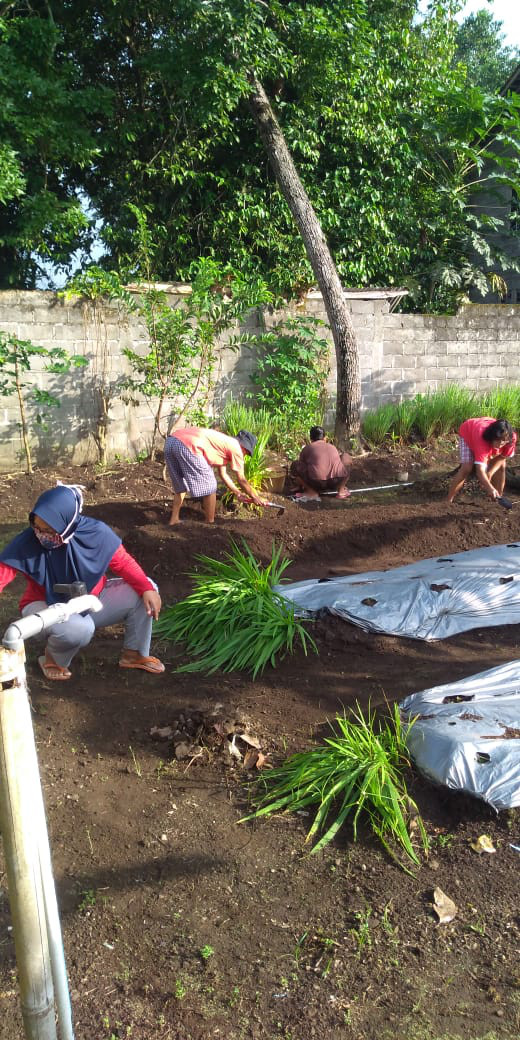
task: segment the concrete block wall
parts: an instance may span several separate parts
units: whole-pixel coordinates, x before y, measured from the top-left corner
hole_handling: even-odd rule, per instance
[[[398,401],[422,393],[439,390],[452,383],[473,390],[491,389],[498,386],[520,382],[520,306],[495,304],[470,304],[462,307],[456,315],[415,315],[388,313],[381,315],[382,335],[382,356],[378,366],[374,352],[373,363],[363,374],[363,406],[370,409],[388,401]]]
[[[93,304],[78,299],[67,301],[51,292],[0,291],[0,330],[49,348],[59,346],[88,359],[89,365],[62,377],[46,373],[44,359],[36,359],[26,378],[29,392],[32,385],[50,391],[60,399],[60,407],[46,412],[44,428],[35,424],[36,409],[29,404],[32,449],[38,466],[66,460],[79,463],[98,459],[95,437],[99,385],[113,392],[107,438],[109,457],[135,458],[148,447],[153,429],[153,406],[143,400],[132,404],[119,398],[119,382],[130,373],[124,347],[143,352],[147,349],[146,329],[133,317],[129,318],[116,303]],[[363,410],[439,389],[451,383],[477,390],[520,381],[520,305],[469,304],[453,316],[409,315],[390,312],[390,295],[365,299],[361,293],[350,294],[348,300],[358,340]],[[229,392],[236,398],[252,387],[250,377],[255,365],[255,351],[243,346],[238,353],[224,347],[219,358],[214,399],[209,411],[217,417]],[[0,398],[0,472],[23,469],[19,414],[16,396]],[[244,325],[249,333],[280,321],[285,314],[252,311]],[[317,293],[312,293],[290,312],[312,314],[327,322],[323,302]],[[330,341],[330,372],[327,387],[330,403],[328,421],[332,423],[336,381],[334,346],[327,324],[322,333]],[[172,305],[180,304],[186,290],[169,293]],[[177,412],[176,401],[166,402],[165,414]]]

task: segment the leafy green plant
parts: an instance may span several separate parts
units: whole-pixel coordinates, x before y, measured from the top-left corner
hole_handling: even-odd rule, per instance
[[[271,560],[265,568],[261,567],[246,544],[243,551],[233,542],[231,551],[220,561],[202,555],[196,556],[203,568],[191,575],[196,586],[191,595],[163,611],[154,628],[155,636],[184,644],[187,651],[197,659],[177,668],[179,672],[203,671],[210,674],[219,669],[227,672],[242,669],[251,671],[254,678],[269,664],[274,667],[278,655],[293,651],[298,642],[306,654],[309,647],[317,651],[316,645],[302,623],[296,620],[293,606],[274,590],[290,561],[281,557],[281,549],[273,547]]]
[[[371,908],[367,907],[364,911],[359,911],[354,914],[358,925],[350,930],[356,944],[356,956],[360,959],[364,949],[372,945],[372,940],[369,923],[372,912]]]
[[[520,425],[520,387],[514,386],[501,387],[481,395],[462,387],[451,385],[433,393],[419,394],[411,400],[406,400],[397,405],[386,404],[375,410],[366,412],[363,417],[362,428],[365,438],[374,446],[379,446],[388,438],[405,444],[416,435],[426,441],[433,437],[455,432],[466,419],[487,414],[491,416],[509,419],[513,426]]]
[[[82,913],[89,911],[96,905],[97,898],[96,893],[92,888],[88,890],[83,890],[81,894],[81,898],[78,904],[78,910]]]
[[[205,944],[200,950],[200,955],[203,961],[206,962],[213,956],[215,951],[211,945]]]
[[[177,977],[174,984],[174,996],[177,1001],[181,1002],[185,997],[187,993],[187,989],[182,979]]]
[[[516,427],[520,426],[520,387],[512,385],[497,388],[482,395],[482,402],[480,414],[508,420]]]
[[[45,359],[44,370],[52,374],[61,375],[68,373],[71,367],[82,367],[88,365],[88,360],[82,356],[70,355],[62,347],[46,348],[36,345],[29,340],[21,340],[15,335],[0,331],[0,396],[8,397],[16,395],[18,403],[22,441],[26,462],[27,473],[33,473],[33,468],[30,441],[30,424],[28,410],[28,401],[34,402],[38,409],[35,422],[40,426],[44,425],[43,414],[46,409],[60,407],[60,401],[58,397],[45,390],[40,389],[26,377],[36,359]]]
[[[392,423],[391,430],[395,435],[397,440],[402,443],[406,443],[409,439],[413,427],[415,416],[415,406],[412,401],[406,400],[395,405],[394,411],[394,417]]]
[[[375,411],[365,413],[362,420],[362,434],[370,445],[374,447],[381,445],[391,430],[395,417],[395,406],[390,403],[381,406]]]
[[[318,806],[315,818],[306,838],[312,840],[320,831],[324,831],[312,850],[316,852],[330,842],[347,819],[352,816],[353,837],[357,839],[358,822],[362,813],[389,853],[396,857],[391,843],[398,845],[409,860],[418,865],[419,860],[408,831],[407,818],[413,811],[419,839],[424,850],[428,849],[428,839],[416,805],[409,797],[402,771],[409,761],[406,745],[406,737],[413,722],[403,728],[398,707],[394,705],[392,717],[376,729],[374,713],[369,709],[366,716],[358,705],[351,718],[337,715],[333,737],[325,739],[325,745],[294,755],[279,767],[252,783],[255,811],[239,822],[281,811],[298,811],[314,805]],[[331,812],[334,816],[333,822],[326,825]]]
[[[167,400],[173,400],[178,407],[176,419],[195,410],[204,410],[213,384],[214,368],[221,345],[221,337],[236,325],[246,312],[255,306],[272,301],[272,295],[259,277],[246,280],[240,273],[209,258],[202,258],[190,268],[191,290],[182,306],[170,306],[166,292],[154,286],[156,243],[148,226],[146,216],[137,206],[128,203],[128,208],[136,223],[137,292],[132,293],[124,286],[115,272],[108,274],[95,266],[72,280],[67,289],[68,293],[77,292],[92,297],[97,283],[106,290],[108,298],[118,299],[130,313],[136,314],[144,322],[149,340],[148,349],[144,354],[129,347],[123,350],[133,374],[124,380],[124,386],[131,395],[141,394],[148,401],[155,401],[154,424],[149,455],[154,458],[159,434],[165,436],[169,425],[164,412]],[[242,332],[226,337],[225,349],[236,349],[253,338],[250,333]]]
[[[244,463],[245,476],[248,481],[255,490],[260,491],[269,475],[269,468],[265,453],[269,436],[268,432],[264,432],[258,436],[252,456],[245,456]]]
[[[248,395],[252,401],[266,409],[275,425],[275,446],[285,450],[299,445],[303,436],[307,435],[309,427],[322,421],[325,401],[325,386],[328,372],[329,342],[318,335],[318,331],[325,323],[309,316],[297,316],[284,320],[258,337],[256,368],[251,377],[256,389]]]
[[[267,408],[263,407],[252,407],[231,397],[226,402],[222,414],[221,421],[224,431],[231,436],[236,436],[239,431],[245,429],[260,437],[267,433],[266,446],[273,437],[276,426],[275,420],[271,417]]]

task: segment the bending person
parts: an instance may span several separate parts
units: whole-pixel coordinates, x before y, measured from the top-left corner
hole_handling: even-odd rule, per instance
[[[321,491],[337,491],[339,499],[348,497],[347,483],[350,473],[352,458],[346,453],[340,454],[335,446],[327,442],[322,426],[313,426],[310,430],[310,443],[303,448],[298,459],[293,462],[290,469],[290,474],[305,497],[318,499]]]
[[[461,490],[474,468],[480,484],[489,498],[494,500],[502,496],[504,490],[506,477],[506,460],[514,455],[517,436],[508,420],[495,420],[489,417],[469,418],[459,427],[459,455],[461,465],[452,478],[448,492],[448,502],[452,503],[456,496]]]
[[[28,580],[20,605],[22,615],[39,612],[49,605],[68,600],[68,596],[55,593],[54,585],[85,582],[87,592],[98,596],[103,606],[102,610],[92,615],[76,615],[48,629],[45,653],[38,661],[47,680],[67,680],[71,678],[70,663],[79,650],[90,643],[96,629],[120,623],[124,624],[123,648],[119,661],[120,668],[140,669],[156,674],[164,672],[164,666],[157,658],[149,656],[153,619],[159,616],[161,600],[156,586],[122,545],[121,540],[111,528],[96,519],[82,516],[83,494],[78,486],[61,484],[39,496],[29,517],[29,527],[11,541],[0,553],[0,592],[20,573]],[[109,568],[119,577],[108,580],[105,571]]]
[[[174,491],[174,498],[169,525],[176,525],[180,519],[180,511],[187,491],[195,498],[201,498],[205,521],[212,524],[215,518],[217,481],[212,467],[217,469],[222,480],[228,489],[241,500],[251,501],[258,505],[263,505],[265,500],[257,494],[245,478],[244,469],[244,454],[252,455],[257,439],[252,433],[242,430],[234,438],[213,429],[193,427],[179,428],[166,439],[164,452],[166,464]],[[228,465],[236,477],[239,489],[227,472]]]

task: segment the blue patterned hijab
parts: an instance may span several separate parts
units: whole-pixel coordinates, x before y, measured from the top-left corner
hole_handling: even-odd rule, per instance
[[[96,519],[82,516],[83,497],[79,486],[59,484],[56,488],[44,492],[36,502],[30,515],[31,523],[34,515],[41,519],[60,535],[63,543],[57,547],[43,548],[31,527],[20,533],[0,553],[0,561],[12,567],[45,588],[45,597],[48,605],[67,600],[67,596],[54,594],[53,585],[84,581],[88,593],[94,588],[105,573],[114,553],[121,544],[121,540],[111,528]]]

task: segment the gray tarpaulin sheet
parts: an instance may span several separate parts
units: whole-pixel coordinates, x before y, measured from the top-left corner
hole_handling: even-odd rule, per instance
[[[338,578],[304,581],[276,587],[279,593],[295,605],[299,614],[327,611],[344,618],[367,631],[427,640],[443,639],[474,628],[520,623],[520,541],[427,559],[386,571],[374,571]]]
[[[409,696],[399,706],[409,718],[418,717],[410,731],[407,742],[412,757],[419,769],[429,778],[450,788],[470,793],[486,801],[497,810],[520,806],[520,659],[469,677],[456,683],[437,686]]]

